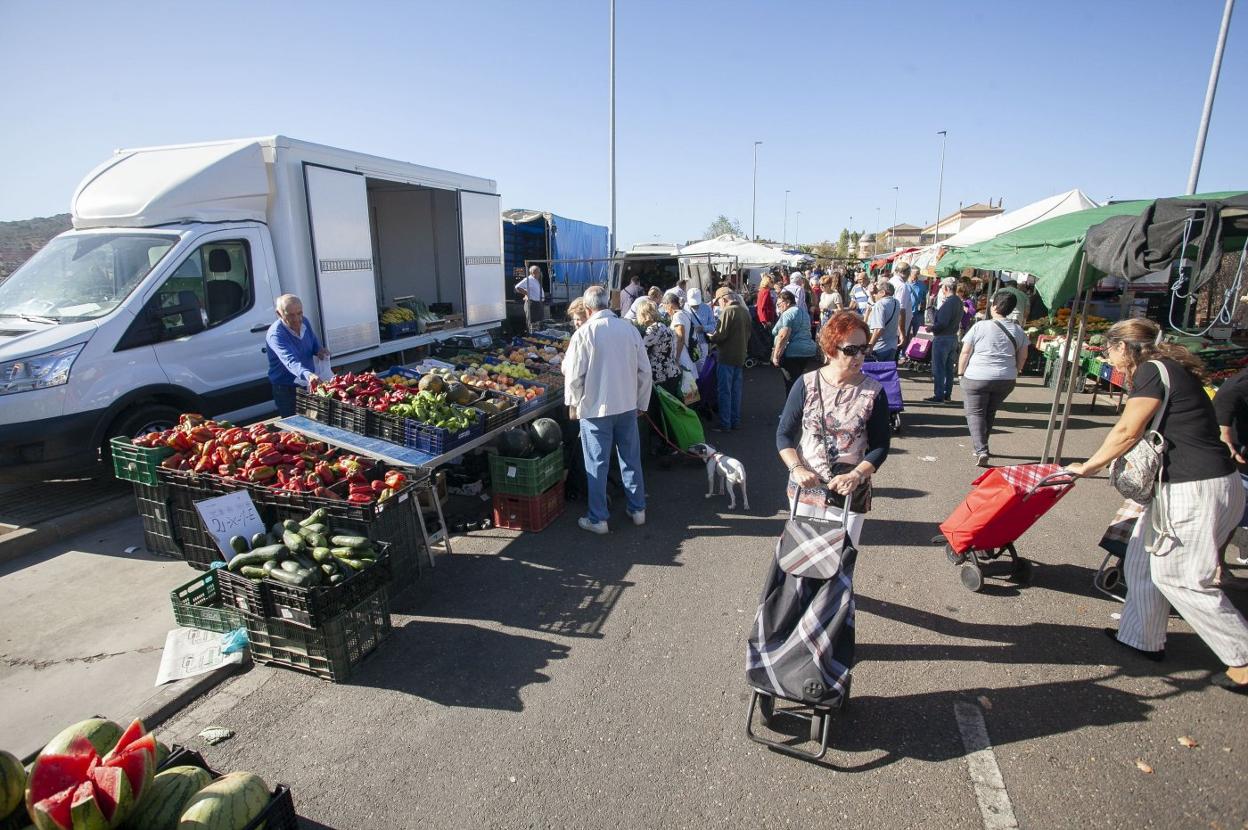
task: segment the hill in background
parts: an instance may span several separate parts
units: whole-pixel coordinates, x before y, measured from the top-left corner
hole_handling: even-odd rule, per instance
[[[53,237],[71,227],[71,218],[69,213],[47,217],[41,217],[24,220],[0,222],[0,280],[5,279],[23,263],[39,250]]]

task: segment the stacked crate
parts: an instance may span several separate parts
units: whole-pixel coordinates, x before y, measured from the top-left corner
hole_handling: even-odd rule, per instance
[[[532,459],[512,458],[493,454],[489,460],[493,497],[493,522],[498,527],[536,532],[545,528],[564,511],[565,504],[563,451],[561,447],[548,454]]]

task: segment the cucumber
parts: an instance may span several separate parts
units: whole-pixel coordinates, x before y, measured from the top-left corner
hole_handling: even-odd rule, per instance
[[[283,535],[283,541],[286,547],[290,549],[293,553],[298,553],[306,550],[308,546],[306,542],[296,533],[288,530]]]
[[[339,559],[348,558],[353,558],[355,552],[352,548],[346,547],[335,547],[330,549],[331,555]]]
[[[307,587],[307,581],[306,576],[301,576],[297,574],[286,571],[279,568],[272,571],[268,576],[274,580],[289,585],[299,587]]]
[[[280,569],[288,573],[297,573],[303,568],[299,563],[292,559],[293,560],[287,560],[280,563]]]
[[[268,574],[280,567],[280,563],[275,559],[269,559],[264,562],[262,568]]]
[[[314,511],[306,518],[298,524],[305,527],[319,523],[325,519],[327,512],[325,508],[319,508]]]
[[[354,548],[352,558],[367,559],[375,560],[377,558],[378,554],[376,550],[370,546],[369,547]]]
[[[286,519],[281,524],[284,530],[286,530],[297,533],[301,526],[299,523],[292,519]]]
[[[241,570],[241,575],[249,579],[258,580],[263,578],[267,575],[264,569],[250,566],[244,566]]]
[[[333,557],[329,548],[325,546],[317,546],[311,551],[311,555],[314,560],[319,563],[324,563],[332,561]]]
[[[352,569],[357,571],[362,570],[369,564],[359,559],[343,558],[340,561],[344,563]]]
[[[227,565],[227,569],[233,572],[239,572],[243,567],[250,566],[261,566],[265,560],[265,557],[254,552],[240,553],[233,556]]]
[[[240,554],[248,552],[250,547],[246,538],[240,535],[235,535],[230,538],[228,543],[234,552]]]
[[[354,535],[333,535],[330,540],[335,547],[357,548],[371,546],[371,542],[367,537]]]
[[[270,543],[268,534],[263,532],[255,533],[251,540],[251,548],[253,549],[269,545]]]
[[[251,552],[251,554],[258,555],[265,559],[274,559],[283,557],[287,549],[285,545],[281,544],[273,544],[255,548]]]
[[[305,535],[309,533],[318,533],[323,534],[329,531],[328,525],[321,523],[315,523],[310,525],[302,526],[299,532],[301,535]]]
[[[311,538],[308,540],[311,547],[329,547],[330,545],[328,538],[323,534],[316,533],[318,534],[312,534]]]

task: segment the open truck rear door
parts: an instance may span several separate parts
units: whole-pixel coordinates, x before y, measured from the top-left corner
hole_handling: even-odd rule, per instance
[[[500,321],[506,317],[502,254],[502,233],[499,195],[461,190],[459,194],[464,273],[466,322],[469,326]]]

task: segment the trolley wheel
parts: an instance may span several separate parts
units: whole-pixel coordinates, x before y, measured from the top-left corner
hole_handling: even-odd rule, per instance
[[[946,543],[945,550],[947,559],[955,566],[959,566],[967,560],[967,554],[955,552],[951,545]]]
[[[765,695],[759,694],[758,706],[761,722],[766,726],[770,726],[774,715],[774,698],[769,695]]]
[[[809,736],[810,741],[821,744],[823,739],[823,733],[825,720],[829,715],[822,714],[817,710],[812,712],[810,719]]]
[[[966,561],[960,567],[960,579],[964,587],[973,592],[977,592],[983,587],[983,575],[979,565],[972,561]]]
[[[1026,559],[1020,558],[1016,560],[1014,568],[1011,575],[1015,580],[1022,584],[1026,584],[1030,583],[1033,569],[1030,561]]]
[[[1111,566],[1104,569],[1099,577],[1100,585],[1103,589],[1111,591],[1121,583],[1122,579],[1121,569],[1117,566]]]
[[[744,368],[751,369],[758,365],[757,359],[751,356],[747,356],[744,363]]]

